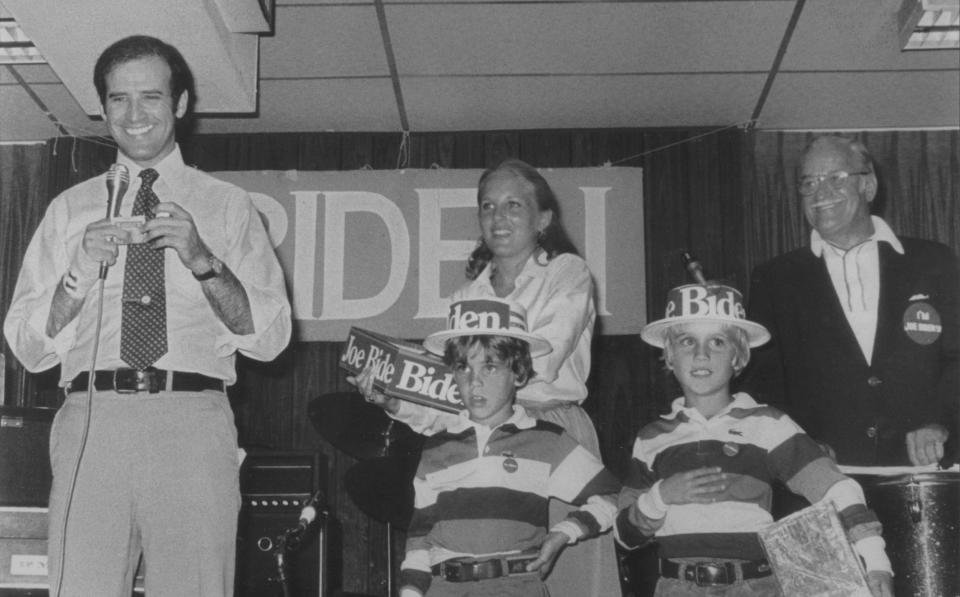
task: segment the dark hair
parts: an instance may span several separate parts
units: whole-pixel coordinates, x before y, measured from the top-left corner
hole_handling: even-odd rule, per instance
[[[548,261],[563,253],[579,254],[576,248],[562,224],[560,206],[555,194],[547,182],[537,170],[525,162],[517,159],[507,159],[494,168],[485,170],[479,179],[477,201],[479,206],[485,192],[488,181],[494,174],[505,172],[529,182],[534,187],[534,197],[540,212],[548,211],[552,212],[551,220],[538,239],[539,247],[545,252]],[[466,277],[471,280],[476,279],[493,257],[492,253],[481,237],[480,241],[469,257],[466,268]]]
[[[107,89],[106,79],[110,72],[119,65],[142,58],[155,56],[164,60],[170,68],[170,91],[175,107],[183,92],[189,92],[187,115],[192,114],[192,105],[196,98],[192,73],[182,54],[173,46],[153,37],[141,35],[127,37],[115,42],[103,51],[95,64],[93,79],[101,104],[105,106]]]
[[[470,350],[475,346],[481,346],[487,354],[491,353],[504,363],[511,368],[517,379],[518,386],[522,387],[535,375],[528,341],[506,336],[488,335],[475,335],[473,336],[460,336],[447,340],[443,357],[444,363],[449,367],[454,368],[466,362]]]

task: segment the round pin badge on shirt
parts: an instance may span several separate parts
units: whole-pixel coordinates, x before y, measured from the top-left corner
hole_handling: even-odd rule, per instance
[[[502,465],[505,471],[509,473],[514,473],[518,471],[519,466],[517,461],[513,458],[508,456],[503,461]]]
[[[739,453],[740,449],[739,445],[734,442],[727,442],[723,444],[722,449],[723,452],[726,456],[731,457],[735,456]]]
[[[936,341],[942,333],[941,317],[935,307],[925,302],[915,302],[908,306],[903,316],[903,328],[909,338],[919,345],[929,345]]]

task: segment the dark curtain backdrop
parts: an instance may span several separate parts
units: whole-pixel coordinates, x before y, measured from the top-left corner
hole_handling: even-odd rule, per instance
[[[667,289],[687,281],[679,255],[686,249],[699,256],[709,277],[723,279],[746,290],[749,272],[754,264],[805,243],[807,233],[794,191],[796,158],[810,134],[660,129],[648,130],[547,131],[411,134],[401,155],[401,134],[323,133],[195,136],[182,144],[186,162],[206,171],[277,169],[321,170],[394,169],[402,156],[404,168],[486,168],[507,157],[518,157],[538,167],[587,167],[608,163],[643,167],[645,230],[638,234],[636,250],[645,252],[647,262],[646,299],[648,319],[660,318]],[[310,401],[325,393],[350,390],[337,366],[340,342],[294,343],[275,361],[266,365],[241,359],[239,383],[230,391],[243,446],[319,450],[328,457],[328,504],[342,533],[333,537],[343,550],[342,570],[332,571],[332,582],[346,591],[386,595],[386,526],[359,511],[344,492],[342,477],[357,461],[334,448],[315,431],[306,413]],[[880,212],[898,233],[933,238],[960,250],[958,131],[876,132],[859,134],[877,157],[881,183]],[[23,252],[47,202],[58,192],[109,167],[116,150],[101,140],[60,140],[41,146],[0,146],[0,313],[7,310]],[[604,457],[612,470],[623,473],[636,429],[656,416],[679,391],[660,365],[657,354],[635,336],[597,335],[587,408],[598,428]],[[24,375],[3,343],[7,359],[6,404],[57,406],[56,371]],[[391,537],[397,565],[402,555],[402,531]]]

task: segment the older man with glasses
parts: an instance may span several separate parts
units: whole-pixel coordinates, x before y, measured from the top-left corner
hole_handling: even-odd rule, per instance
[[[870,154],[861,143],[838,136],[824,136],[814,139],[802,153],[797,192],[806,218],[812,227],[809,244],[758,266],[752,274],[748,309],[750,318],[769,328],[774,341],[756,353],[741,385],[761,402],[777,404],[790,413],[811,436],[832,450],[840,464],[869,466],[937,463],[955,454],[960,386],[958,337],[960,333],[960,278],[956,256],[942,243],[896,236],[886,222],[870,213],[878,184]]]

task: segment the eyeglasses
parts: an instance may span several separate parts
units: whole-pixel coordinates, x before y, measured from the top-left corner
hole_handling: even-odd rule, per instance
[[[871,171],[848,172],[840,170],[823,175],[809,176],[801,178],[797,188],[801,196],[809,196],[816,193],[821,183],[826,181],[832,190],[839,191],[844,187],[850,176],[871,174]]]

